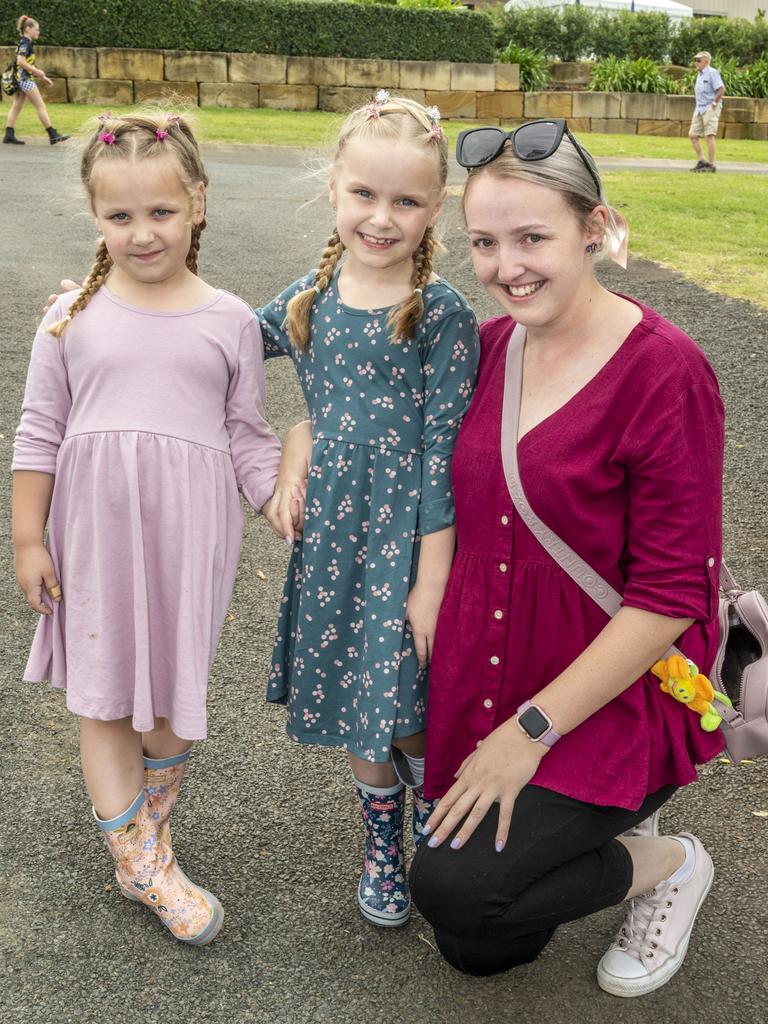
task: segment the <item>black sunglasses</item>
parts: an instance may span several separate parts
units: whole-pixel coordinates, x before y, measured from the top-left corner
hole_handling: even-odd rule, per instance
[[[570,140],[593,180],[598,198],[602,196],[600,181],[591,166],[584,151],[568,127],[565,119],[556,119],[531,121],[508,133],[497,127],[472,128],[461,132],[457,139],[456,160],[463,168],[472,169],[487,165],[501,154],[508,140],[514,153],[521,161],[534,162],[548,158],[556,152],[565,136]]]

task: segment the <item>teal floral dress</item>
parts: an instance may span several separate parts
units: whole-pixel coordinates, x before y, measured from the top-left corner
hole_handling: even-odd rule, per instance
[[[368,761],[388,761],[393,737],[415,734],[425,729],[427,672],[419,668],[405,612],[409,590],[415,581],[420,536],[446,528],[455,522],[449,469],[455,438],[473,392],[479,353],[478,324],[464,297],[441,279],[424,289],[425,315],[413,341],[390,342],[386,309],[362,310],[346,307],[338,296],[336,276],[316,300],[312,310],[310,342],[301,353],[292,347],[283,327],[288,299],[315,283],[314,272],[288,288],[264,309],[258,311],[267,356],[288,355],[293,358],[310,414],[313,438],[304,539],[295,544],[284,590],[268,683],[267,700],[288,705],[287,734],[296,741],[342,748]]]

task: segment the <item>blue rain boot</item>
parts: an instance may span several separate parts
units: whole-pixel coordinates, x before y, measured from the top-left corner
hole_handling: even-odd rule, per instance
[[[422,840],[424,827],[429,818],[439,803],[438,799],[430,800],[425,798],[422,787],[412,790],[413,809],[412,814],[412,825],[414,846],[417,847]]]
[[[396,775],[406,788],[410,789],[412,793],[412,835],[414,847],[418,846],[422,838],[424,826],[437,805],[438,800],[427,800],[424,796],[423,790],[424,772],[424,758],[417,758],[406,754],[398,748],[393,746],[390,753]]]
[[[405,790],[401,784],[383,789],[375,789],[355,780],[358,798],[366,833],[364,870],[358,887],[358,902],[361,913],[370,922],[380,927],[403,926],[409,918],[411,899],[406,878],[403,845],[403,829]]]

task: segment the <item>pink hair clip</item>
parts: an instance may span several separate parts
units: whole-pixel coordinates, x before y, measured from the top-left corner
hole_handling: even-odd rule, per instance
[[[428,118],[431,123],[431,126],[428,132],[428,139],[435,141],[441,141],[445,136],[440,124],[441,116],[441,112],[437,106],[429,106],[425,111]]]
[[[367,119],[378,119],[381,115],[381,108],[385,105],[390,102],[391,97],[389,91],[385,89],[379,89],[376,93],[374,99],[366,107]]]
[[[110,120],[114,117],[111,111],[107,111],[98,116],[98,122],[103,126]]]
[[[115,134],[112,132],[105,132],[100,133],[99,138],[101,142],[107,145],[113,145],[116,140]]]
[[[161,141],[167,138],[168,134],[168,131],[163,129],[156,129],[155,134],[158,141]]]

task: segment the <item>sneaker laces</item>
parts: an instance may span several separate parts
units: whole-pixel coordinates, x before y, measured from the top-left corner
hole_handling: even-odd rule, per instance
[[[670,897],[678,892],[677,886],[660,885],[649,892],[628,900],[623,924],[614,940],[613,946],[638,959],[654,957],[659,944],[655,939],[661,936],[663,924],[667,921],[668,911],[672,905]]]

